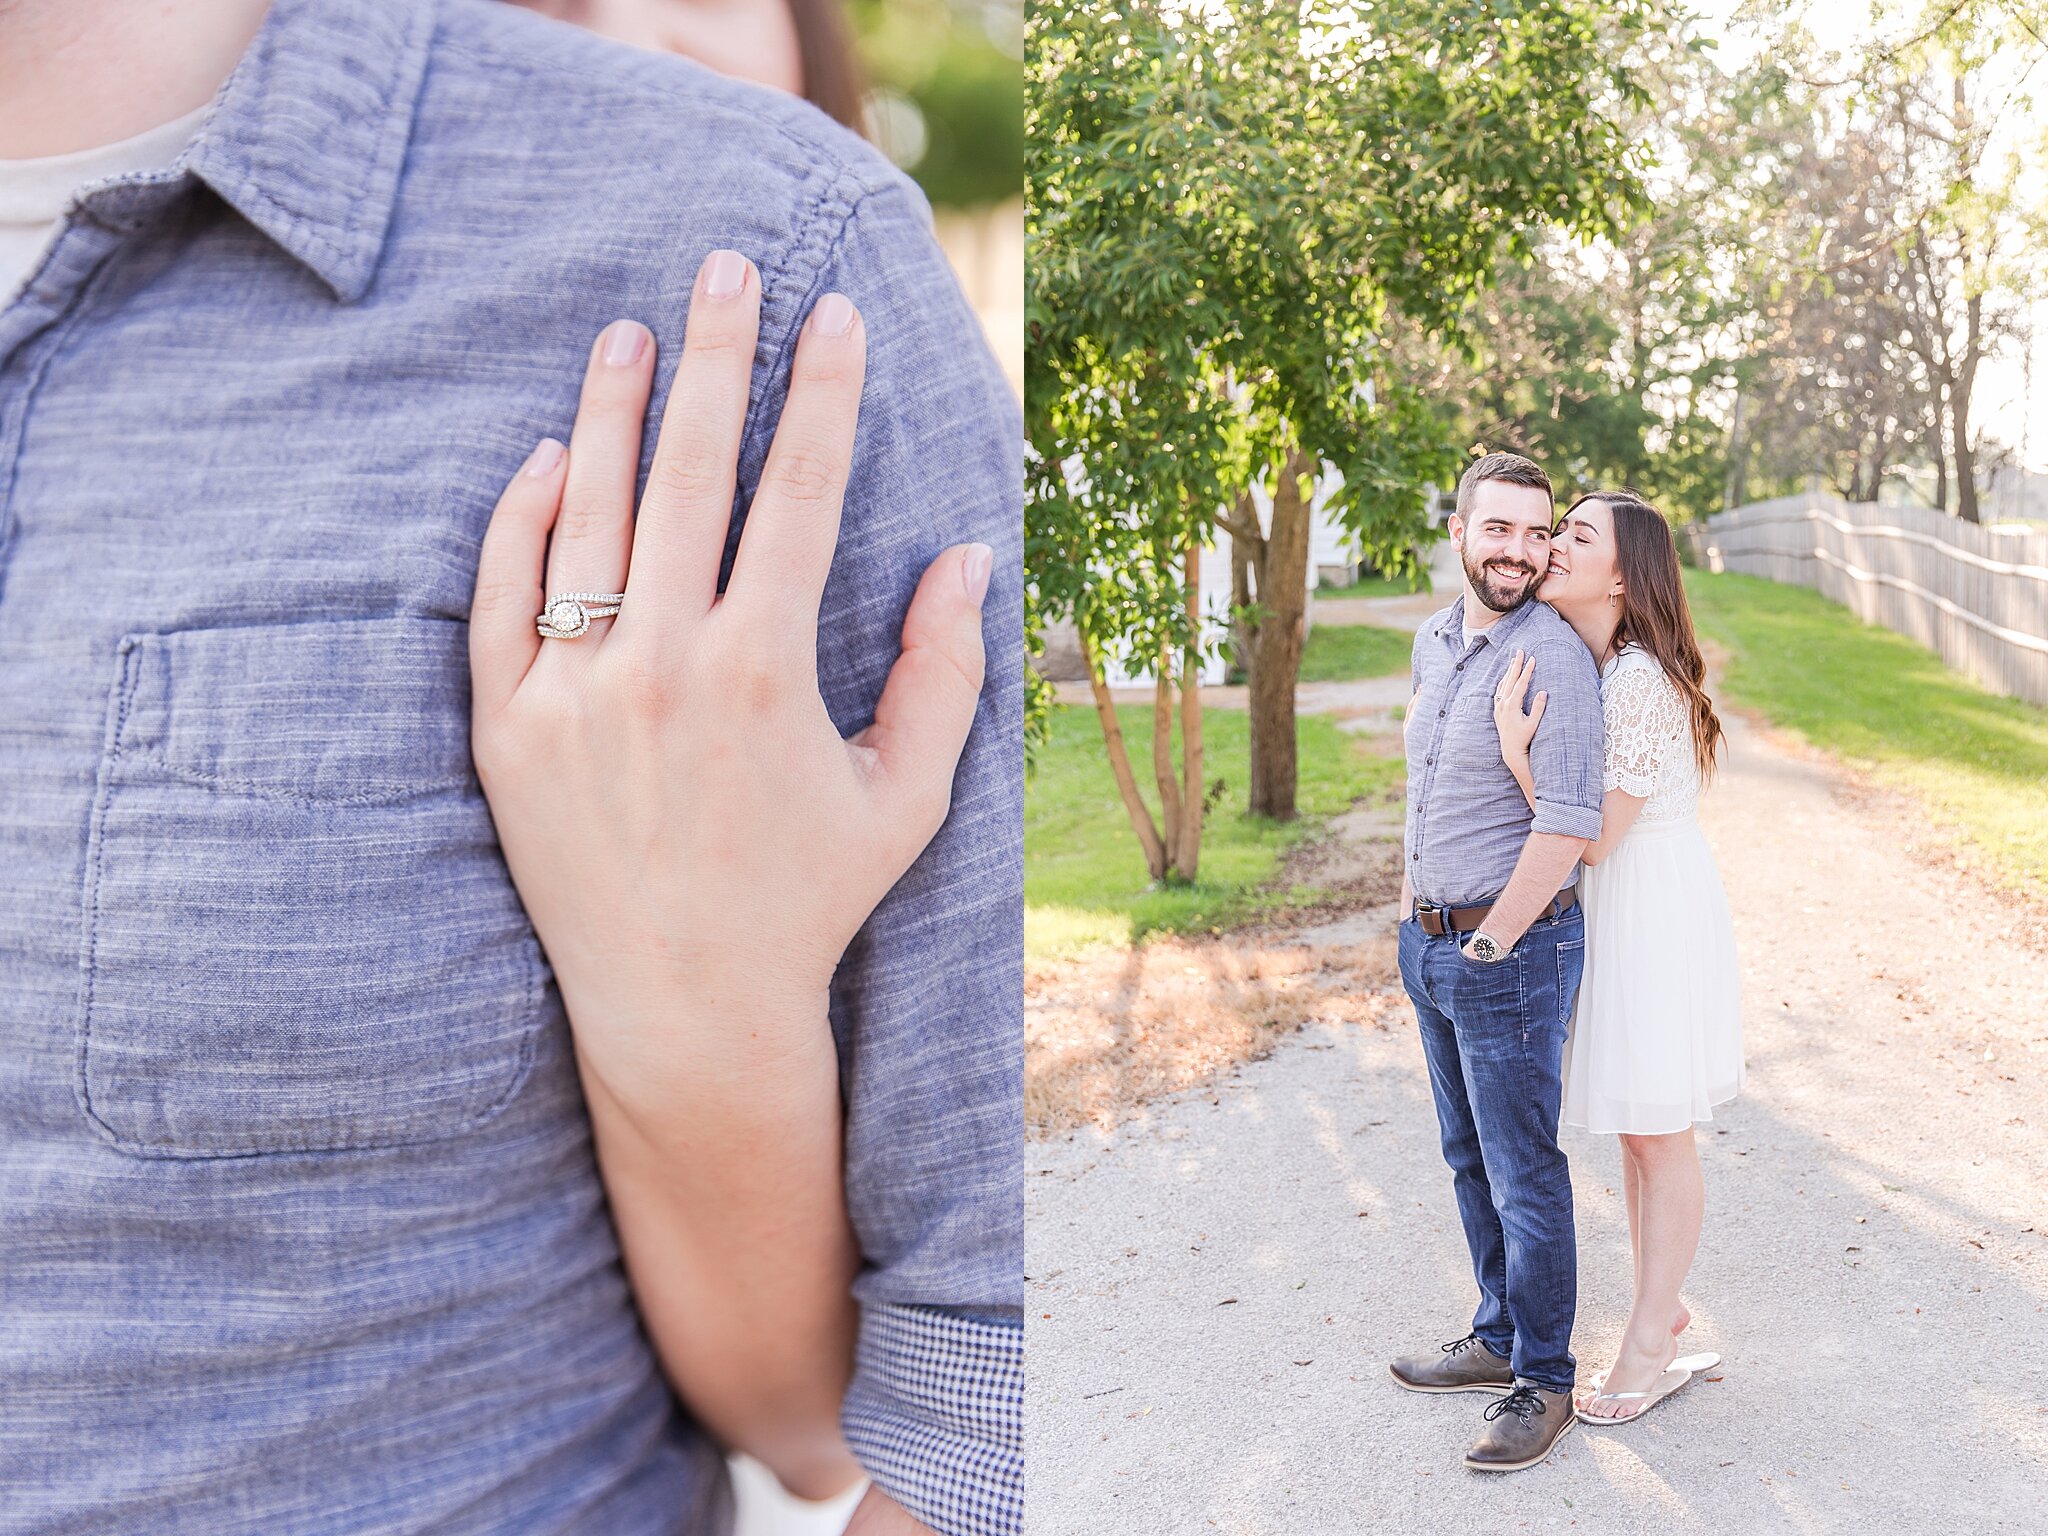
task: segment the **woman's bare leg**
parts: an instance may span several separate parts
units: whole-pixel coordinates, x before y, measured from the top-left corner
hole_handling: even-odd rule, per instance
[[[1641,1173],[1628,1137],[1622,1139],[1623,1189],[1632,1249],[1632,1297],[1641,1294],[1643,1273],[1641,1240],[1642,1225],[1640,1213],[1641,1193]],[[1676,1336],[1688,1328],[1692,1317],[1682,1298],[1676,1305],[1670,1331]]]
[[[1624,1195],[1630,1233],[1632,1264],[1632,1297],[1640,1294],[1642,1281],[1641,1216],[1640,1210],[1641,1190],[1641,1178],[1640,1171],[1628,1138],[1622,1137],[1621,1144],[1623,1171]]]
[[[1637,1189],[1632,1233],[1638,1274],[1634,1303],[1621,1348],[1600,1389],[1607,1392],[1646,1391],[1656,1382],[1676,1355],[1675,1325],[1683,1306],[1678,1296],[1697,1250],[1703,1214],[1704,1186],[1692,1129],[1663,1136],[1624,1136],[1625,1155],[1634,1166]],[[1595,1410],[1602,1417],[1629,1417],[1641,1409],[1639,1403],[1608,1403]]]

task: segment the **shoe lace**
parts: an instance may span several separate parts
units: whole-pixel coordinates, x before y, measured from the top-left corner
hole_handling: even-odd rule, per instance
[[[1541,1414],[1548,1411],[1536,1388],[1528,1384],[1517,1384],[1512,1390],[1484,1410],[1483,1418],[1489,1422],[1511,1411],[1515,1413],[1522,1424],[1527,1425],[1532,1413]]]
[[[1478,1336],[1474,1333],[1463,1338],[1441,1345],[1442,1351],[1454,1356],[1480,1343]]]

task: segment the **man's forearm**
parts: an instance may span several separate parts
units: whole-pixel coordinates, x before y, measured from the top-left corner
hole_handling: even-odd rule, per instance
[[[624,1112],[593,1071],[583,1073],[601,1171],[635,1300],[668,1379],[699,1420],[721,1443],[756,1457],[793,1491],[809,1498],[834,1494],[860,1475],[838,1425],[850,1373],[857,1313],[849,1292],[859,1257],[844,1205],[838,1080],[822,998],[812,1020],[690,1020],[683,1027],[724,1032],[729,1069],[670,1084],[671,1110],[657,1123]],[[748,1065],[749,1042],[809,1037],[819,1046]]]
[[[1511,947],[1550,903],[1589,840],[1552,833],[1531,833],[1524,845],[1506,888],[1495,901],[1481,928],[1505,949]]]

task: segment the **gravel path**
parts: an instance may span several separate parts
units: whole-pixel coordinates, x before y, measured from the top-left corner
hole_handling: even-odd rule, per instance
[[[1216,1091],[1154,1105],[1113,1135],[1087,1131],[1027,1147],[1030,1529],[1037,1536],[1553,1530],[1787,1532],[2041,1531],[2048,1516],[2048,1158],[2043,926],[1917,845],[1928,840],[1898,801],[1857,789],[1819,759],[1736,720],[1733,758],[1701,809],[1730,894],[1744,967],[1747,1092],[1701,1133],[1708,1194],[1707,1233],[1686,1295],[1696,1319],[1685,1348],[1722,1353],[1721,1381],[1697,1381],[1637,1426],[1576,1428],[1544,1467],[1504,1477],[1466,1472],[1459,1459],[1487,1400],[1402,1393],[1384,1374],[1388,1357],[1465,1332],[1474,1293],[1413,1029],[1311,1026]],[[1578,1190],[1582,1293],[1576,1342],[1583,1373],[1604,1362],[1620,1333],[1628,1296],[1627,1245],[1614,1140],[1566,1132]]]

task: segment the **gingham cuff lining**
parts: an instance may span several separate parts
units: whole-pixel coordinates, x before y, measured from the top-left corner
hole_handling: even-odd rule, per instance
[[[843,1428],[851,1448],[877,1484],[941,1536],[1021,1536],[1023,1507],[1023,1326],[992,1323],[926,1306],[886,1304],[864,1307],[853,1381],[843,1411]]]

